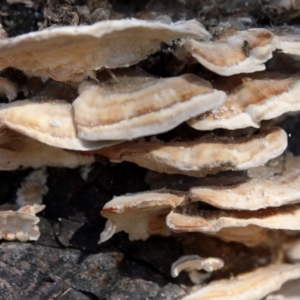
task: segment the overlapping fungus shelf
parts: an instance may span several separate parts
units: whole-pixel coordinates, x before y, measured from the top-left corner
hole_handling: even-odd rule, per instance
[[[99,241],[103,245],[116,233],[125,231],[131,240],[146,240],[153,235],[179,238],[183,253],[169,266],[171,275],[175,277],[185,271],[194,285],[190,288],[185,282],[179,283],[185,290],[184,300],[195,299],[270,299],[276,290],[284,296],[294,280],[300,280],[299,254],[300,214],[300,159],[287,150],[289,134],[280,122],[300,111],[300,77],[295,67],[299,61],[300,49],[299,28],[287,25],[276,28],[251,24],[238,26],[247,16],[238,17],[234,23],[210,24],[208,29],[195,19],[185,20],[187,15],[198,16],[184,1],[177,1],[162,8],[153,0],[132,16],[145,19],[128,18],[117,12],[109,13],[107,1],[100,17],[90,13],[88,7],[74,10],[70,1],[65,1],[64,8],[71,10],[69,26],[61,26],[61,21],[51,17],[52,2],[48,1],[45,11],[46,20],[38,31],[9,38],[0,26],[0,169],[10,171],[25,168],[34,168],[19,185],[15,200],[1,205],[0,220],[0,239],[26,241],[38,240],[40,233],[36,214],[45,208],[41,201],[48,191],[46,167],[72,168],[81,167],[82,182],[87,182],[91,173],[98,174],[95,183],[120,164],[146,175],[141,189],[129,184],[118,192],[99,192],[105,184],[97,186],[95,195],[105,198],[105,205],[94,205],[106,222]],[[276,5],[286,23],[300,15],[298,1],[269,1],[265,11],[268,15],[272,6]],[[184,8],[184,20],[174,20],[178,7]],[[171,7],[169,16],[159,14],[166,11]]]

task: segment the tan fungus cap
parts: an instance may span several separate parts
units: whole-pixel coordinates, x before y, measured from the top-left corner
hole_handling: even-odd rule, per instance
[[[14,170],[22,167],[25,168],[30,167],[35,168],[39,168],[44,166],[61,167],[74,168],[82,165],[86,165],[91,163],[95,160],[91,157],[83,156],[78,153],[69,152],[59,148],[49,146],[10,130],[6,129],[0,131],[0,170]]]
[[[245,170],[249,168],[262,165],[271,159],[280,155],[285,149],[287,145],[287,135],[281,128],[273,128],[249,137],[217,136],[212,133],[194,141],[180,142],[171,142],[165,143],[154,139],[149,142],[141,141],[127,142],[97,151],[98,154],[108,157],[113,161],[128,161],[133,162],[143,167],[159,172],[164,172],[174,174],[183,174],[198,177],[202,177],[208,174],[215,174],[221,171],[230,170]]]
[[[107,146],[117,143],[113,141],[104,141],[94,142],[84,141],[77,137],[77,132],[74,122],[72,105],[64,101],[39,101],[22,100],[7,104],[0,105],[0,124],[5,127],[12,129],[24,135],[32,138],[44,143],[55,147],[73,150],[87,150],[98,149]]]
[[[58,81],[78,80],[88,75],[91,71],[103,68],[111,68],[126,67],[135,64],[144,59],[151,54],[159,50],[162,42],[169,43],[175,39],[186,37],[191,37],[199,39],[205,38],[209,38],[210,34],[206,31],[202,25],[194,20],[180,22],[169,24],[164,24],[160,22],[143,21],[134,19],[122,19],[124,20],[103,21],[93,25],[79,26],[71,26],[51,28],[36,32],[26,34],[12,38],[0,40],[0,69],[4,69],[8,67],[18,68],[28,74],[43,77],[50,77]]]
[[[214,90],[208,82],[192,74],[187,74],[182,76],[165,79],[157,79],[149,77],[121,77],[118,82],[111,82],[95,85],[86,83],[79,88],[80,95],[73,103],[75,119],[79,137],[85,140],[128,140],[143,136],[165,132],[173,128],[192,117],[223,104],[226,98],[225,92]]]
[[[32,205],[34,206],[29,205],[21,208],[17,211],[4,211],[0,212],[0,239],[11,240],[17,239],[22,242],[30,240],[34,241],[38,239],[40,235],[39,228],[35,225],[39,222],[39,218],[34,215],[46,207],[43,205]]]
[[[231,32],[227,32],[216,41],[208,41],[202,42],[191,39],[182,43],[183,48],[189,53],[201,64],[208,69],[218,74],[226,76],[242,73],[249,73],[265,70],[265,62],[272,58],[272,52],[276,49],[278,42],[276,36],[266,29],[255,28],[244,31],[231,30]]]
[[[287,281],[300,278],[300,265],[278,264],[273,264],[266,267],[258,268],[251,272],[245,273],[238,276],[228,279],[211,282],[209,285],[202,287],[196,292],[183,298],[183,300],[239,300],[243,299],[252,300],[259,300],[270,293],[279,289]]]
[[[224,104],[214,109],[189,120],[188,124],[194,128],[200,130],[212,130],[217,128],[236,129],[250,127],[259,127],[262,120],[267,120],[275,118],[289,112],[300,111],[300,104],[298,97],[300,90],[300,75],[286,77],[278,74],[267,73],[263,76],[260,72],[260,78],[251,78],[241,75],[236,78],[230,78],[222,79],[220,83],[216,84],[216,88],[227,91],[228,87],[231,87],[227,95],[227,99]],[[232,82],[237,81],[236,87]]]
[[[176,232],[200,232],[208,234],[215,234],[225,228],[245,227],[252,225],[270,229],[300,230],[300,204],[296,204],[294,205],[289,205],[273,208],[260,209],[256,211],[210,210],[180,207],[170,213],[167,217],[166,223],[170,229]]]
[[[131,240],[135,240],[139,239],[143,240],[147,239],[150,235],[159,234],[167,236],[171,233],[165,224],[165,219],[170,210],[178,205],[185,200],[185,194],[179,192],[164,190],[159,191],[143,192],[142,193],[132,194],[116,197],[104,205],[101,215],[108,219],[105,230],[102,232],[99,243],[106,242],[113,234],[123,230],[128,233]]]
[[[296,203],[300,202],[300,192],[299,188],[300,182],[300,158],[289,154],[283,156],[285,160],[282,171],[280,173],[273,170],[275,161],[267,165],[250,170],[248,173],[250,177],[248,181],[227,186],[208,186],[194,187],[190,189],[189,197],[194,201],[199,201],[204,202],[221,209],[251,210],[256,210],[271,207],[277,207],[284,205]]]

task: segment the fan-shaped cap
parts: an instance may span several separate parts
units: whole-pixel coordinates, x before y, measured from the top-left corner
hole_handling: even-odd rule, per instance
[[[108,218],[105,230],[102,232],[99,243],[101,243],[109,239],[113,234],[123,230],[127,232],[131,240],[141,239],[144,240],[153,234],[169,235],[171,233],[165,224],[165,216],[169,213],[171,208],[178,206],[185,198],[185,194],[183,193],[172,191],[162,190],[160,191],[155,191],[124,195],[125,196],[116,197],[107,203],[106,203],[101,212],[102,216]]]
[[[60,167],[74,168],[82,165],[86,165],[91,163],[95,160],[91,157],[85,156],[58,148],[47,145],[25,136],[7,129],[0,131],[0,170],[14,170],[21,167],[25,168],[28,167],[37,168],[45,166]]]
[[[291,280],[282,285],[280,289],[268,295],[267,297],[263,298],[263,300],[297,300],[299,299],[300,291],[300,279],[294,279],[296,280]]]
[[[228,91],[227,99],[224,104],[214,109],[189,120],[188,124],[194,128],[200,130],[212,130],[217,128],[234,129],[250,127],[260,127],[260,121],[275,118],[288,112],[300,111],[300,104],[298,97],[300,90],[300,76],[283,76],[279,74],[273,74],[267,73],[263,76],[261,73],[258,78],[248,78],[244,76],[239,76],[236,78],[227,78],[216,85],[218,89]],[[236,86],[233,82],[237,82]],[[231,87],[229,92],[228,87]]]
[[[189,53],[200,63],[208,69],[218,74],[226,76],[242,73],[249,73],[265,70],[265,62],[272,58],[272,52],[276,49],[278,42],[276,36],[266,29],[255,28],[244,31],[238,31],[234,30],[227,32],[216,41],[206,41],[202,42],[191,39],[183,42],[184,49]]]
[[[285,30],[277,30],[276,33],[278,37],[278,43],[277,48],[286,54],[296,55],[300,55],[300,47],[299,28],[292,26],[294,27],[290,27],[283,29]]]
[[[77,137],[77,133],[73,117],[72,105],[64,101],[44,101],[40,102],[27,100],[22,100],[0,106],[0,124],[41,142],[53,146],[73,150],[86,150],[97,149],[117,143],[113,141],[105,141],[93,142],[85,141]]]
[[[254,210],[270,207],[277,207],[284,205],[296,203],[300,202],[300,193],[299,189],[300,181],[300,159],[289,154],[284,156],[285,160],[282,172],[273,172],[273,164],[277,162],[270,162],[270,164],[249,171],[249,175],[250,177],[248,181],[228,186],[210,186],[194,187],[190,189],[189,197],[194,201],[199,201],[204,202],[221,209]]]
[[[172,277],[176,277],[178,276],[180,272],[185,271],[190,272],[188,271],[197,270],[204,270],[207,272],[212,272],[221,268],[224,266],[224,262],[222,259],[218,258],[211,257],[205,258],[201,257],[198,255],[186,255],[181,257],[172,264],[171,271]]]
[[[280,155],[285,149],[287,145],[287,137],[285,132],[279,128],[273,128],[249,137],[218,136],[211,134],[205,136],[195,141],[179,142],[170,142],[166,143],[155,140],[148,142],[143,141],[131,142],[127,142],[97,151],[97,153],[108,157],[114,161],[128,161],[133,162],[143,167],[159,172],[182,174],[200,177],[226,170],[243,170],[263,164],[271,159]]]
[[[215,281],[204,287],[202,287],[196,292],[183,298],[183,300],[241,300],[239,299],[256,300],[261,299],[270,293],[279,289],[286,282],[291,280],[300,278],[300,265],[280,264],[272,264],[268,266],[256,269],[254,271],[242,274],[238,276],[223,280]]]
[[[219,236],[223,236],[220,231],[226,228],[245,227],[252,225],[270,229],[300,230],[300,204],[296,204],[294,205],[290,205],[273,208],[260,209],[256,211],[208,210],[194,208],[193,206],[179,207],[170,213],[167,217],[167,224],[170,229],[176,232],[201,232],[209,234],[215,234],[219,232]]]
[[[119,79],[119,82],[112,82],[96,85],[84,84],[80,89],[80,95],[73,103],[75,119],[79,137],[86,140],[127,140],[143,136],[164,132],[173,128],[192,117],[223,104],[226,98],[225,92],[214,90],[209,83],[194,75],[188,74],[182,76],[165,79],[156,79],[149,77],[124,77]]]
[[[23,242],[30,240],[34,241],[38,239],[40,235],[39,228],[35,225],[39,222],[39,218],[34,215],[46,207],[43,205],[27,205],[16,211],[0,211],[0,239],[12,240],[17,239]]]
[[[78,80],[88,75],[91,71],[103,68],[109,68],[126,67],[137,63],[156,51],[160,49],[161,42],[170,43],[172,40],[185,37],[193,37],[197,39],[208,38],[210,35],[201,24],[193,20],[168,24],[130,19],[105,21],[88,26],[72,26],[52,28],[19,36],[13,38],[0,40],[0,69],[11,67],[17,68],[30,75],[34,75],[42,77],[50,77],[58,81]]]

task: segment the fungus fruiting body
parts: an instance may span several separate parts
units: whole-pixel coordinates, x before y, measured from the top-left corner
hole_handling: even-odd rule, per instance
[[[161,22],[166,18],[149,21],[132,18],[102,21],[91,25],[53,27],[11,38],[0,33],[0,96],[4,99],[0,105],[0,169],[6,171],[29,167],[37,169],[28,175],[18,189],[15,204],[3,205],[0,214],[0,239],[21,241],[38,240],[39,234],[37,213],[44,209],[42,198],[48,193],[46,166],[70,168],[86,166],[81,182],[87,181],[90,172],[99,165],[108,169],[115,163],[129,162],[148,171],[143,192],[128,185],[126,194],[119,193],[103,205],[101,215],[107,220],[99,241],[102,245],[120,231],[125,231],[131,240],[147,240],[151,235],[180,236],[184,253],[172,264],[171,273],[174,278],[182,271],[187,272],[195,286],[184,299],[260,299],[275,291],[288,281],[300,278],[299,259],[296,254],[299,244],[300,223],[299,158],[288,152],[288,134],[279,124],[288,115],[300,112],[300,76],[291,66],[284,69],[278,62],[278,55],[294,63],[299,60],[300,51],[298,29],[235,28],[226,26],[208,31],[197,20]],[[262,259],[240,271],[233,261],[228,267],[228,253],[201,255],[196,237],[216,241],[229,248],[238,245],[244,249],[268,249],[268,259]],[[236,276],[216,281],[213,276],[231,267]],[[297,1],[281,2],[281,7],[287,10],[299,10]],[[17,79],[10,72],[21,72]],[[162,65],[160,59],[165,59],[167,63]],[[102,195],[97,188],[95,194]]]

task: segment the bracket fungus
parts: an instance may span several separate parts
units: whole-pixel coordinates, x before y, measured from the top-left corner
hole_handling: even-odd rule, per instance
[[[255,271],[243,274],[229,279],[212,282],[207,286],[201,288],[196,292],[189,296],[184,297],[183,300],[236,300],[242,299],[257,300],[262,298],[270,293],[279,289],[286,282],[300,277],[300,265],[278,264],[274,264],[266,267],[259,268]]]
[[[113,234],[123,230],[129,233],[130,240],[140,239],[145,240],[152,234],[170,235],[170,230],[166,227],[165,222],[166,215],[170,212],[171,208],[174,208],[180,204],[185,198],[185,194],[172,191],[161,190],[161,191],[145,192],[131,195],[127,195],[116,197],[105,205],[102,210],[101,214],[108,219],[105,231],[101,235],[99,243],[103,242],[110,238]],[[135,223],[131,221],[135,219]],[[135,226],[138,222],[139,226]]]
[[[299,75],[285,76],[278,73],[265,73],[264,76],[261,74],[251,77],[243,75],[239,75],[235,78],[225,78],[215,84],[217,88],[228,91],[227,99],[224,104],[216,108],[189,120],[188,124],[194,128],[200,130],[212,130],[218,128],[222,128],[231,130],[236,129],[250,127],[259,127],[262,120],[267,120],[275,118],[287,112],[300,111],[300,104],[298,100],[298,96],[300,89],[300,79]]]
[[[300,158],[289,155],[284,157],[285,159],[282,172],[272,172],[272,166],[268,165],[251,170],[248,173],[250,178],[246,182],[235,184],[228,186],[210,186],[192,187],[189,192],[189,196],[191,200],[196,202],[199,201],[204,202],[221,209],[230,210],[249,210],[253,211],[270,207],[279,207],[283,205],[298,203],[300,198],[300,192],[299,188],[300,180]]]
[[[280,289],[270,294],[264,298],[262,299],[265,300],[297,300],[298,297],[299,299],[300,289],[300,280],[298,279],[294,279],[296,280],[292,280],[288,281],[282,285]]]
[[[94,160],[92,157],[85,156],[58,148],[50,146],[13,131],[6,129],[0,130],[0,170],[15,170],[22,167],[26,168],[30,167],[37,168],[45,166],[74,168],[83,165],[91,164]]]
[[[180,272],[185,271],[190,272],[188,271],[197,270],[204,270],[207,272],[211,272],[215,270],[217,270],[223,267],[224,263],[222,259],[211,257],[207,258],[203,258],[197,255],[188,255],[180,257],[177,261],[176,261],[172,264],[171,271],[172,277],[176,277],[178,276]]]
[[[34,241],[38,239],[40,235],[39,229],[36,225],[39,223],[39,218],[34,215],[46,207],[43,205],[27,205],[16,211],[0,211],[0,239],[11,240],[17,239],[18,240],[24,242],[29,240]]]
[[[250,29],[246,31],[239,31],[233,30],[225,33],[225,34],[215,41],[206,42],[201,42],[193,39],[185,41],[182,46],[185,50],[193,56],[197,61],[208,69],[218,74],[226,76],[242,73],[249,73],[265,70],[265,62],[271,59],[273,51],[277,48],[278,40],[269,30],[256,28],[258,29]]]
[[[104,146],[108,146],[117,142],[111,141],[102,141],[92,142],[83,140],[78,137],[72,111],[72,105],[64,101],[57,100],[38,102],[39,101],[21,100],[6,104],[0,104],[0,126],[7,127],[24,135],[51,146],[73,150],[87,150],[98,149]]]
[[[282,206],[278,208],[269,208],[253,211],[235,211],[231,210],[227,211],[223,210],[209,210],[199,209],[191,211],[191,209],[183,207],[179,207],[168,215],[166,222],[168,227],[175,232],[201,232],[209,234],[215,234],[225,228],[242,227],[246,227],[250,225],[253,225],[265,228],[273,229],[294,230],[298,230],[300,223],[300,208],[298,203],[294,205]]]
[[[134,77],[119,78],[120,82],[107,84],[93,85],[85,85],[80,88],[80,95],[73,103],[75,119],[75,123],[78,129],[78,136],[83,139],[88,140],[126,140],[148,135],[161,133],[172,129],[181,123],[212,108],[220,105],[225,101],[226,97],[225,92],[214,90],[209,83],[194,75],[187,74],[182,76],[165,79],[161,79]]]
[[[272,127],[278,117],[300,112],[300,76],[296,64],[291,68],[285,68],[278,57],[282,56],[293,62],[299,61],[300,49],[299,28],[255,28],[220,25],[216,28],[210,28],[212,35],[201,24],[194,20],[172,23],[170,17],[161,16],[156,22],[133,19],[107,20],[91,25],[54,27],[10,38],[0,33],[0,114],[0,170],[11,170],[30,167],[37,169],[27,176],[17,191],[16,203],[3,205],[0,214],[0,238],[21,241],[37,240],[39,236],[37,213],[43,209],[42,198],[47,192],[47,172],[44,166],[73,168],[89,165],[82,172],[81,185],[89,184],[98,167],[105,178],[105,170],[119,170],[114,163],[130,162],[120,166],[144,173],[141,186],[135,187],[130,180],[121,189],[107,188],[97,181],[93,186],[101,198],[102,216],[108,220],[98,243],[104,243],[119,231],[125,231],[131,240],[147,240],[151,235],[178,236],[183,249],[171,268],[174,278],[184,269],[190,274],[208,272],[205,277],[189,276],[196,286],[185,290],[191,294],[183,299],[248,299],[259,300],[278,289],[284,282],[300,278],[299,260],[295,253],[300,234],[300,159],[285,152],[288,146],[288,133],[280,127]],[[207,245],[210,238],[226,245],[226,251],[200,253]],[[238,268],[235,264],[246,259],[248,251],[257,251],[256,262],[247,262],[245,268]],[[296,1],[281,1],[279,5],[285,9],[297,9]],[[114,185],[114,176],[109,176],[110,185]],[[17,206],[24,205],[16,211],[7,211]],[[225,270],[236,277],[215,281],[230,276]],[[117,195],[108,202],[107,195]],[[45,13],[51,17],[51,6]],[[205,67],[190,65],[191,61]],[[76,10],[68,0],[68,7]],[[148,15],[140,11],[136,15]],[[77,14],[75,23],[80,24]],[[153,172],[168,173],[158,175]]]
[[[300,44],[299,33],[299,29],[294,27],[290,27],[288,28],[287,28],[283,31],[278,33],[278,39],[279,39],[277,48],[284,53],[290,55],[300,55]]]
[[[130,161],[154,171],[175,174],[183,174],[198,177],[202,177],[211,174],[215,174],[221,171],[230,170],[243,170],[264,164],[269,160],[280,155],[285,149],[287,145],[287,137],[285,131],[279,128],[273,128],[265,131],[259,134],[246,137],[239,137],[235,138],[232,136],[227,137],[210,134],[194,141],[170,142],[165,143],[157,140],[148,142],[142,141],[124,143],[97,151],[100,154],[109,158],[114,161]]]
[[[169,44],[176,39],[187,37],[193,37],[197,39],[208,39],[210,35],[201,24],[193,20],[189,21],[183,21],[170,24],[164,24],[160,22],[155,22],[131,19],[104,21],[89,26],[75,26],[52,28],[19,36],[12,38],[0,40],[0,70],[9,67],[17,68],[28,74],[43,77],[50,77],[58,81],[67,81],[71,80],[76,81],[88,76],[92,71],[104,68],[110,68],[127,67],[137,63],[159,50],[162,42]]]

